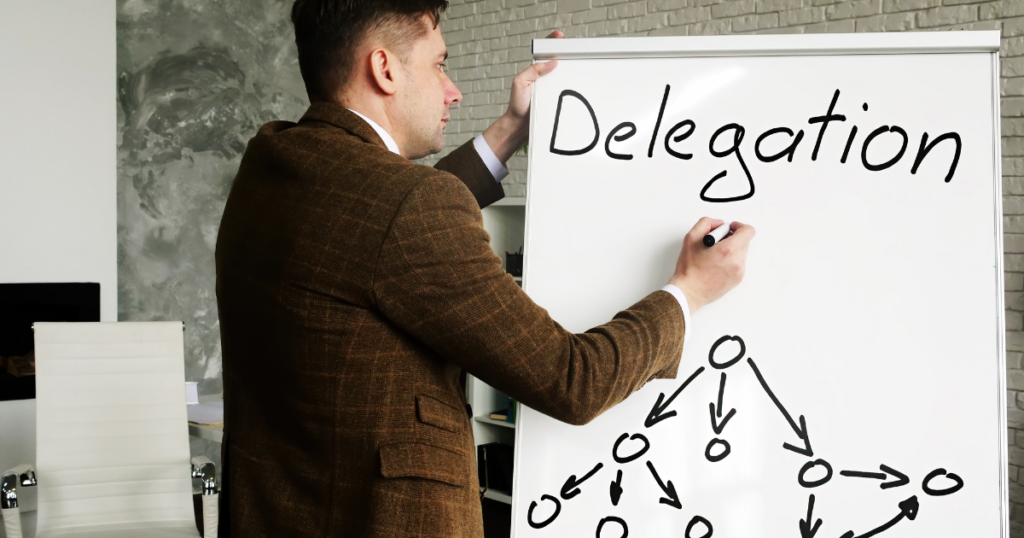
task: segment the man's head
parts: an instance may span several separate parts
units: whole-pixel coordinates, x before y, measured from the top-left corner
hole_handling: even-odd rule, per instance
[[[296,0],[292,10],[301,72],[311,101],[332,101],[354,108],[357,103],[361,112],[378,120],[394,137],[404,156],[415,159],[440,151],[444,146],[443,129],[449,117],[448,107],[462,98],[442,69],[447,53],[438,25],[441,12],[447,8],[448,0]]]

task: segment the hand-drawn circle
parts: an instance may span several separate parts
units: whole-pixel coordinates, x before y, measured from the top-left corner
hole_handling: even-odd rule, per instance
[[[949,473],[944,469],[940,468],[933,471],[926,476],[922,484],[923,491],[927,494],[933,496],[945,496],[956,492],[963,488],[964,483],[960,476],[953,473]],[[940,476],[944,476],[949,479],[955,481],[954,485],[947,488],[937,489],[930,488],[930,481]]]
[[[528,523],[532,528],[539,529],[545,527],[554,521],[560,513],[561,505],[557,498],[546,494],[541,496],[541,500],[549,500],[555,502],[555,511],[548,519],[538,523],[533,520],[533,513],[538,504],[536,501],[532,501],[528,509]]]
[[[712,346],[709,352],[708,358],[711,366],[717,369],[724,369],[728,368],[744,357],[745,353],[745,344],[742,338],[738,336],[732,336],[726,335],[717,340]],[[720,345],[727,341],[737,341],[740,346],[740,352],[733,358],[723,363],[717,363],[714,359],[715,352]]]
[[[708,444],[706,448],[705,455],[706,459],[711,462],[717,462],[722,460],[730,454],[731,450],[731,445],[725,440],[717,438],[713,438]],[[722,451],[718,454],[712,454],[712,447],[716,445],[716,444],[722,446]]]
[[[701,516],[695,515],[688,524],[685,531],[685,538],[710,538],[713,534],[713,527],[709,521]],[[690,534],[694,526],[699,523],[701,523],[707,527],[707,533],[698,537],[694,537]]]
[[[812,461],[808,461],[801,469],[798,477],[798,481],[801,486],[807,488],[814,488],[825,484],[833,477],[833,470],[830,464],[826,461],[822,459],[817,459]],[[806,473],[819,465],[825,468],[826,472],[825,476],[819,480],[807,481],[805,478]]]
[[[630,437],[628,433],[624,433],[618,438],[613,447],[613,457],[616,462],[620,463],[627,463],[637,459],[647,452],[650,448],[650,444],[646,437],[641,434],[634,434]],[[618,454],[619,447],[623,441],[627,439],[627,437],[632,440],[641,440],[644,445],[639,451],[629,456],[621,457]]]
[[[628,534],[628,527],[623,519],[613,516],[609,516],[600,520],[596,532],[596,538],[602,538],[601,533],[603,528],[606,523],[613,522],[619,524],[623,534],[617,538],[627,538]]]

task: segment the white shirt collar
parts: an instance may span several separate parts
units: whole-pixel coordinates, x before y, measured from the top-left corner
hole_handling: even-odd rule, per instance
[[[395,141],[391,135],[378,124],[366,116],[352,109],[347,109],[367,122],[371,126],[384,142],[388,150],[396,154],[400,155],[400,151]]]

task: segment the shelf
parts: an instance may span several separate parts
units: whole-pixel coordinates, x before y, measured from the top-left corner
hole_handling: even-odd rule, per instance
[[[512,503],[511,495],[508,493],[500,490],[490,489],[484,494],[484,498],[485,498],[511,505]],[[483,492],[484,488],[480,488],[480,491]]]
[[[506,197],[492,204],[492,206],[526,206],[526,197]]]
[[[518,282],[522,282],[522,280],[523,280],[521,276],[513,276],[514,281]]]
[[[492,419],[488,416],[477,416],[473,418],[478,422],[496,425],[514,429],[516,424],[501,420]]]

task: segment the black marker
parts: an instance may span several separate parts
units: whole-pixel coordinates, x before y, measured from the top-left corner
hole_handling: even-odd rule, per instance
[[[719,226],[708,233],[703,239],[703,244],[707,247],[711,247],[717,242],[721,241],[730,231],[730,224],[726,223]]]

